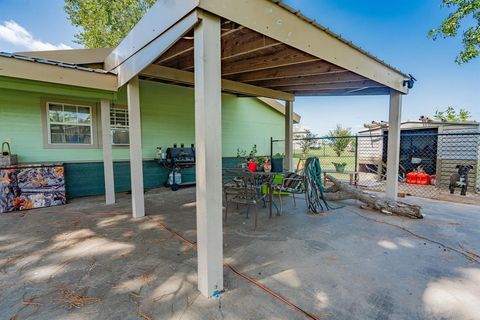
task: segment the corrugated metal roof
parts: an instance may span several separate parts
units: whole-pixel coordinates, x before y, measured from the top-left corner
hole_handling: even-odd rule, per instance
[[[396,68],[377,57],[360,47],[356,45],[352,42],[345,39],[339,35],[330,30],[313,19],[306,16],[296,9],[291,7],[283,2],[282,0],[268,0],[289,11],[305,21],[311,24],[325,32],[340,41],[359,51],[387,67],[403,75],[407,78],[410,78],[410,75]]]
[[[28,57],[29,56],[20,55],[12,53],[4,52],[0,52],[0,57],[4,57],[16,59],[26,61],[44,64],[71,69],[75,69],[81,71],[98,73],[102,74],[106,74],[110,72],[100,69],[96,69],[85,67],[78,65],[55,61],[44,59]]]

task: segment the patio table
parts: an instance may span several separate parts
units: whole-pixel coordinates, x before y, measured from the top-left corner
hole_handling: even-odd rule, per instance
[[[236,171],[243,172],[247,172],[253,175],[255,180],[259,187],[266,184],[268,191],[269,214],[269,218],[272,218],[272,205],[275,205],[277,211],[277,215],[279,215],[277,206],[273,202],[273,183],[274,178],[278,175],[283,175],[285,172],[268,172],[260,171],[252,172],[247,169],[241,168],[229,168],[224,170],[231,173]]]

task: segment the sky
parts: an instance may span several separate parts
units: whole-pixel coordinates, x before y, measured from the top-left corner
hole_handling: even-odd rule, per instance
[[[448,15],[449,9],[440,7],[441,0],[285,0],[287,4],[300,10],[301,12],[390,64],[407,73],[411,73],[419,80],[408,96],[404,96],[402,120],[417,120],[421,115],[432,116],[437,109],[442,110],[451,105],[469,110],[472,114],[474,119],[480,121],[480,58],[461,66],[457,65],[454,60],[461,47],[461,39],[449,39],[433,41],[427,37],[428,31],[441,23],[442,19]],[[79,48],[73,41],[76,30],[69,22],[63,10],[64,0],[0,0],[0,51],[12,52],[36,50]],[[373,121],[388,120],[388,96],[356,97],[297,97],[293,110],[302,116],[302,125],[322,136],[338,124],[351,128],[355,132],[363,128],[363,124]]]

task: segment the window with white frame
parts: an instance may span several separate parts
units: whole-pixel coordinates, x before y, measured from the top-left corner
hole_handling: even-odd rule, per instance
[[[126,108],[112,107],[110,110],[110,121],[112,137],[112,145],[129,145],[129,122],[128,111]]]
[[[68,144],[83,145],[93,145],[93,132],[92,107],[88,106],[72,104],[47,102],[47,120],[48,140],[49,144],[56,145]]]

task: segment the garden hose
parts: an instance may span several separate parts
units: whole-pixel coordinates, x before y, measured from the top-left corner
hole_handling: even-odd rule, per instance
[[[325,188],[322,181],[322,171],[318,157],[311,157],[306,160],[305,167],[305,184],[306,200],[308,208],[312,213],[319,213],[328,210],[336,209],[338,208],[329,204],[326,200],[324,196]]]

